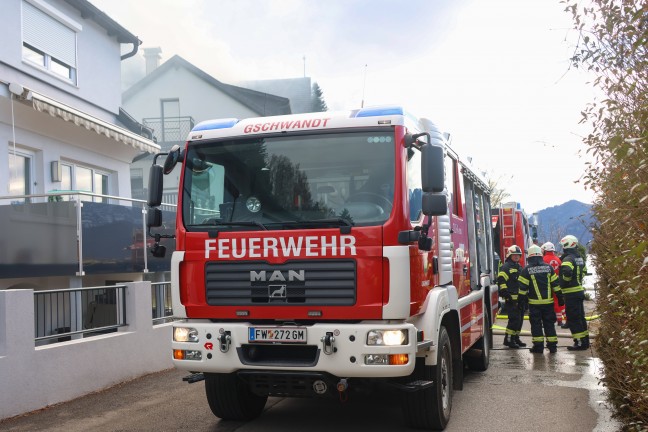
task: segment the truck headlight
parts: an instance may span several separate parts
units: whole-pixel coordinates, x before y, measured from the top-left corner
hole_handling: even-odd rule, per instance
[[[367,333],[367,345],[380,346],[393,346],[404,345],[408,343],[408,334],[407,330],[400,329],[396,330],[372,330]]]
[[[178,327],[174,327],[173,336],[173,340],[176,342],[198,342],[198,331],[194,328]]]

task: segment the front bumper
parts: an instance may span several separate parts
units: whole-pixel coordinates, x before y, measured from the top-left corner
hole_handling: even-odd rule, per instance
[[[182,370],[197,371],[211,373],[230,373],[241,370],[270,371],[316,371],[340,377],[397,377],[410,375],[414,368],[417,349],[417,330],[411,323],[387,324],[379,322],[364,322],[355,324],[321,323],[305,326],[307,333],[306,342],[298,344],[282,343],[251,343],[248,339],[248,329],[254,325],[246,322],[226,323],[214,323],[208,320],[189,320],[185,322],[176,322],[173,327],[189,327],[197,330],[197,342],[172,342],[172,350],[200,351],[199,360],[173,360],[175,367]],[[367,332],[374,329],[388,330],[405,329],[408,335],[407,345],[387,346],[366,345]],[[365,364],[366,356],[408,354],[408,360],[405,364],[389,365]],[[223,344],[226,339],[229,343]]]

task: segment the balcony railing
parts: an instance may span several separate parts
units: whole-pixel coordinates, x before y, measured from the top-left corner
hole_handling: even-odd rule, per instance
[[[174,320],[173,316],[171,294],[171,284],[168,282],[159,282],[157,283],[152,283],[151,286],[153,306],[152,315],[154,325],[155,324],[160,324]]]
[[[59,342],[117,331],[118,327],[127,326],[126,318],[125,285],[120,285],[69,289],[35,291],[34,296],[35,338],[36,344]]]
[[[159,144],[170,142],[186,141],[189,132],[194,128],[194,119],[189,116],[182,116],[180,117],[170,117],[148,118],[143,118],[143,124],[153,130]]]
[[[14,278],[56,276],[78,276],[94,274],[166,271],[170,270],[170,257],[175,248],[175,240],[163,238],[162,243],[168,249],[165,258],[154,258],[147,253],[154,240],[147,235],[145,201],[83,192],[67,192],[57,191],[46,194],[0,196],[0,224],[3,228],[3,234],[0,238],[0,278]],[[154,231],[164,234],[174,234],[175,205],[163,205],[163,216],[164,226]]]

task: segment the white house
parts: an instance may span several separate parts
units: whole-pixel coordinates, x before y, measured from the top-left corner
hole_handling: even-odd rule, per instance
[[[138,53],[140,40],[86,0],[5,0],[0,15],[0,162],[0,220],[3,224],[3,233],[0,237],[0,289],[26,286],[36,289],[103,285],[116,281],[140,280],[143,254],[143,236],[141,224],[137,223],[137,231],[118,241],[109,235],[133,202],[106,197],[131,198],[130,163],[137,155],[159,152],[159,147],[152,139],[151,131],[137,122],[121,108],[120,80],[122,60]],[[97,238],[81,237],[89,226],[104,228],[91,230],[101,235]],[[116,213],[99,209],[99,204],[121,207]],[[68,195],[68,191],[83,191],[84,195]],[[74,207],[73,200],[88,204]],[[45,194],[61,191],[56,197]],[[64,201],[56,207],[53,202]]]

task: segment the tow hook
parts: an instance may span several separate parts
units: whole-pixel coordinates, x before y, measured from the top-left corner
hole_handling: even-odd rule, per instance
[[[326,355],[330,355],[337,351],[337,350],[334,345],[335,345],[335,337],[334,337],[332,332],[327,332],[326,335],[321,338],[321,341],[323,345],[323,351]]]
[[[337,388],[339,396],[340,401],[345,403],[348,399],[348,395],[347,390],[349,386],[347,379],[342,378],[337,384],[336,388]]]
[[[348,389],[348,383],[347,379],[340,379],[340,380],[337,384],[337,388],[338,392],[342,393]]]
[[[218,338],[220,351],[224,353],[228,352],[231,342],[231,332],[229,331],[224,331]]]

